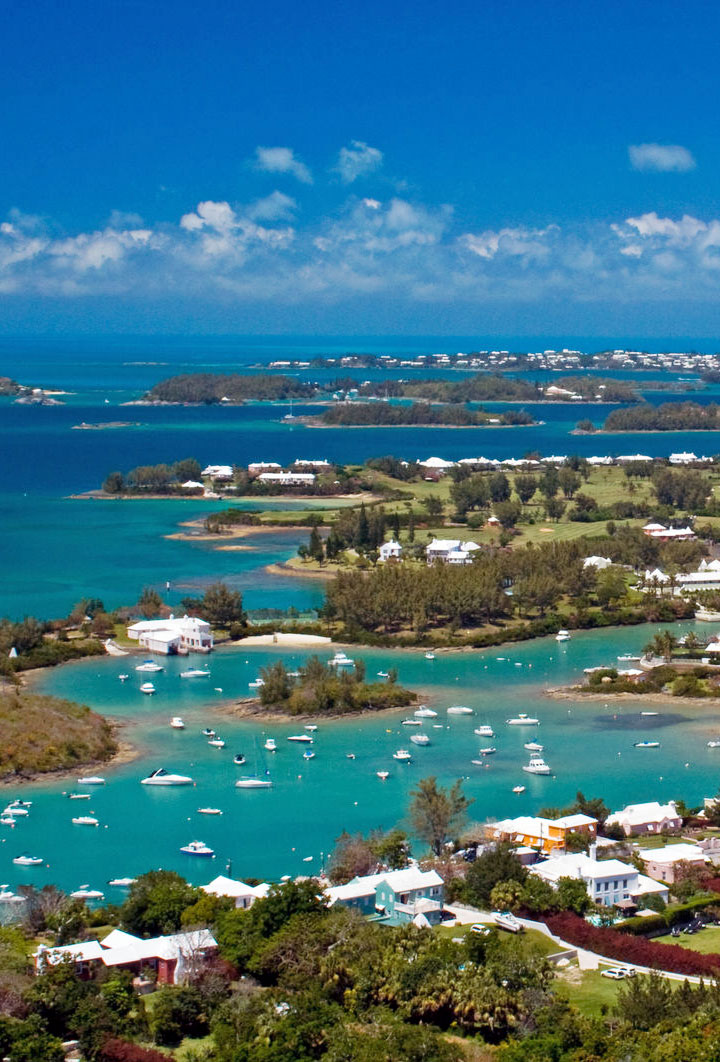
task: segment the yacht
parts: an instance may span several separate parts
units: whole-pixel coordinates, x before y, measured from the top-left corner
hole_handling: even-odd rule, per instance
[[[547,776],[551,774],[551,770],[540,754],[531,754],[530,760],[528,764],[522,767],[523,771],[530,774]]]
[[[70,893],[71,898],[85,900],[95,900],[100,901],[104,900],[104,893],[99,890],[91,889],[87,885],[83,885],[78,889]]]
[[[312,733],[316,732],[318,728],[317,724],[306,724],[304,727],[305,730],[311,733]]]
[[[186,845],[181,847],[180,851],[189,855],[209,857],[214,857],[214,850],[201,841],[191,841]]]
[[[303,757],[305,760],[309,760],[315,757],[315,752],[310,749],[305,749],[303,753]]]
[[[559,642],[566,642],[570,640],[571,636],[569,631],[565,629],[560,629],[554,639]]]
[[[389,673],[385,671],[378,671],[376,676],[383,679],[387,679],[389,677]]]
[[[523,926],[515,916],[509,912],[493,912],[493,920],[496,926],[514,933],[519,933],[523,931]]]
[[[97,827],[99,824],[99,820],[92,816],[80,816],[72,818],[72,822],[74,825],[93,826]]]
[[[707,742],[707,748],[720,748],[720,740],[716,739],[712,739]]]
[[[152,786],[182,786],[194,784],[191,777],[169,772],[164,768],[158,768],[147,777],[141,780],[141,784]]]
[[[526,787],[523,785],[517,785],[512,788],[512,792],[516,794],[520,794],[526,791]]]
[[[184,679],[199,678],[210,677],[211,672],[207,669],[197,668],[190,668],[180,673],[180,678]]]
[[[424,733],[411,734],[410,741],[416,745],[421,746],[426,746],[430,744],[430,739],[428,735]]]
[[[491,725],[483,724],[474,730],[475,735],[482,737],[494,737],[494,731]]]
[[[264,680],[261,677],[255,680],[248,683],[249,688],[254,689],[261,689],[265,684]]]
[[[301,734],[299,735],[291,735],[286,738],[290,742],[310,744],[314,743],[311,734]]]
[[[209,746],[221,749],[225,747],[226,743],[224,740],[218,737],[214,737],[216,738],[209,739],[207,743]]]
[[[214,729],[210,728],[204,728],[201,732],[202,736],[210,738],[215,737],[216,733]]]
[[[409,751],[404,749],[399,749],[393,754],[393,758],[398,761],[405,762],[411,762],[412,757]]]
[[[479,749],[481,756],[486,756],[490,755],[495,754],[497,750],[495,746],[490,746]]]
[[[235,787],[243,789],[262,789],[271,788],[273,784],[270,779],[262,779],[245,777],[240,779],[235,782]]]
[[[389,772],[385,770],[381,770],[376,772],[377,777],[384,782],[389,776]]]
[[[237,753],[233,758],[233,763],[238,766],[244,765],[246,761],[245,756],[241,753]]]
[[[266,751],[273,752],[277,751],[277,746],[275,738],[268,737],[264,743],[264,747]]]
[[[437,718],[438,713],[427,706],[423,705],[414,711],[414,716],[421,719],[426,718]]]
[[[344,651],[337,651],[332,659],[328,662],[328,666],[340,668],[345,667],[354,667],[355,663],[353,659],[348,657]]]
[[[147,695],[151,695],[155,694],[156,690],[155,686],[150,682],[146,682],[148,683],[143,683],[140,687],[140,692]]]
[[[147,659],[142,664],[138,665],[135,669],[137,672],[152,673],[160,672],[164,670],[163,666],[159,665],[153,659]]]
[[[429,651],[425,653],[425,659],[431,661],[435,659],[435,655],[433,651]]]
[[[28,867],[33,866],[38,866],[42,865],[44,861],[41,857],[26,855],[21,855],[13,859],[12,862],[16,865]]]
[[[10,815],[0,815],[0,825],[13,827],[17,824],[15,818]]]
[[[185,729],[185,725],[182,717],[176,716],[171,719],[170,727],[176,729],[181,730]]]
[[[422,726],[422,719],[412,719],[408,718],[401,721],[401,725],[406,726],[415,726],[417,727]]]
[[[223,813],[221,809],[214,808],[210,807],[198,808],[198,813],[201,814],[215,816],[222,815]]]
[[[474,713],[473,709],[465,706],[455,705],[448,708],[447,711],[447,715],[473,715]]]
[[[537,742],[529,742],[524,744],[524,748],[528,751],[538,753],[542,753],[544,750],[544,746]]]
[[[656,741],[639,741],[633,743],[633,747],[638,748],[656,748],[660,746],[660,742]]]
[[[115,878],[108,881],[109,886],[121,888],[128,888],[132,886],[137,879],[132,877],[122,877],[120,878]]]
[[[78,778],[78,784],[85,785],[105,785],[105,778],[100,776],[86,776]]]
[[[524,713],[519,713],[518,716],[507,719],[506,722],[509,725],[519,726],[530,725],[539,725],[539,718],[531,717]]]
[[[68,798],[72,800],[90,800],[92,794],[86,793],[72,792],[68,794]]]
[[[20,817],[28,816],[29,812],[26,808],[10,804],[2,812],[3,815],[9,815],[15,817],[22,816]]]
[[[32,801],[17,799],[10,802],[9,806],[15,808],[28,808],[32,807]]]

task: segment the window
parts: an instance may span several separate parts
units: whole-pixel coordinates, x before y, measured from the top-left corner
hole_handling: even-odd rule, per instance
[[[628,885],[628,881],[627,879],[623,879],[623,889],[627,889]]]
[[[604,891],[607,892],[609,891],[609,881],[606,881],[604,884]]]

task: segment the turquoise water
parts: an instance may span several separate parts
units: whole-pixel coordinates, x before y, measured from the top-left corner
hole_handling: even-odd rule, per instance
[[[70,802],[62,794],[74,785],[67,781],[7,788],[8,799],[18,796],[34,800],[30,816],[11,831],[0,826],[0,878],[14,884],[54,882],[69,888],[88,882],[99,888],[111,877],[137,874],[153,865],[177,869],[198,884],[223,871],[229,861],[233,874],[275,877],[318,868],[340,832],[392,826],[406,816],[410,792],[419,779],[433,773],[444,784],[463,777],[466,793],[475,800],[470,817],[478,821],[566,804],[580,787],[588,795],[601,795],[613,807],[632,801],[682,797],[691,804],[717,791],[720,774],[719,751],[706,748],[707,739],[720,731],[720,706],[710,705],[698,712],[673,703],[658,709],[659,717],[642,720],[637,709],[597,702],[556,701],[542,696],[545,688],[579,680],[585,667],[614,660],[619,653],[639,651],[651,635],[651,627],[578,633],[565,645],[548,639],[488,652],[439,654],[433,662],[416,652],[358,651],[370,674],[396,666],[402,683],[416,690],[440,715],[424,724],[433,744],[423,749],[408,743],[413,729],[400,726],[405,712],[320,723],[312,761],[303,761],[301,748],[284,740],[303,725],[236,721],[214,710],[219,700],[245,696],[260,667],[281,656],[289,667],[301,663],[306,653],[244,648],[216,652],[210,659],[211,679],[180,680],[181,660],[168,660],[166,673],[151,677],[158,691],[153,699],[141,695],[132,659],[87,661],[43,674],[37,688],[88,703],[100,712],[129,721],[124,735],[141,749],[141,758],[126,766],[102,771],[108,784],[92,792],[91,801]],[[523,774],[524,742],[535,739],[536,728],[507,727],[505,719],[523,710],[541,719],[536,735],[556,776],[544,779]],[[197,785],[191,789],[147,790],[138,781],[159,765],[192,775]],[[254,770],[270,768],[275,787],[268,791],[239,791],[232,785],[238,776]],[[472,733],[484,721],[494,726],[497,752],[483,769],[470,764],[485,741]],[[217,853],[210,866],[179,853],[180,846],[193,839],[205,840]],[[21,870],[10,861],[24,851],[41,854],[47,866]],[[210,724],[228,743],[224,750],[210,749],[199,731]],[[94,810],[101,828],[72,827],[70,817]],[[476,709],[473,717],[447,717],[444,710],[456,702]],[[414,762],[404,766],[391,758],[399,746],[411,749]],[[661,741],[660,749],[636,750],[631,745],[650,736]],[[174,714],[183,715],[187,730],[178,733],[167,726]],[[277,738],[278,752],[271,756],[261,751],[267,735]],[[220,807],[222,817],[198,816],[200,806]],[[249,765],[240,769],[231,763],[234,752],[244,751]],[[391,771],[385,784],[375,777],[380,768]],[[527,786],[522,796],[510,792],[517,783]],[[123,670],[132,676],[125,685],[116,678]]]

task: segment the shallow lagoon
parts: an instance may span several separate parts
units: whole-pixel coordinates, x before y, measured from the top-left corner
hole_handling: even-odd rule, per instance
[[[151,699],[140,694],[134,658],[89,660],[43,674],[37,688],[83,701],[106,714],[127,719],[131,724],[125,735],[141,749],[141,758],[126,766],[101,771],[108,784],[93,791],[90,801],[70,802],[61,794],[74,786],[66,780],[21,787],[34,804],[28,819],[0,835],[0,877],[12,884],[56,882],[67,889],[86,882],[100,888],[111,877],[137,874],[153,865],[177,869],[199,884],[231,865],[232,874],[274,877],[316,869],[340,832],[392,826],[406,814],[410,791],[420,778],[434,773],[443,784],[464,777],[466,792],[475,799],[471,814],[478,821],[568,803],[580,787],[587,795],[601,795],[613,806],[634,800],[681,797],[691,803],[716,792],[720,775],[719,751],[706,748],[708,737],[720,731],[720,704],[697,709],[652,706],[660,716],[642,719],[636,707],[543,698],[543,689],[579,680],[583,668],[641,649],[653,630],[645,626],[614,631],[577,633],[566,645],[547,639],[488,651],[440,654],[431,662],[418,652],[358,651],[370,674],[396,665],[400,681],[418,692],[440,714],[424,726],[433,743],[424,749],[408,744],[412,729],[400,726],[405,712],[319,723],[312,762],[303,761],[302,749],[284,740],[303,725],[234,720],[213,710],[213,702],[245,696],[260,667],[281,655],[290,668],[304,660],[305,652],[240,648],[217,651],[210,659],[211,679],[180,680],[183,660],[168,660],[166,672],[152,679],[159,693]],[[522,744],[535,738],[536,728],[507,727],[505,719],[524,710],[541,718],[537,734],[556,777],[531,777],[520,770],[529,757]],[[193,775],[196,787],[150,791],[138,781],[159,765]],[[472,732],[483,721],[494,725],[497,751],[485,769],[470,765],[482,743]],[[237,791],[232,783],[256,765],[260,772],[269,766],[275,786],[269,791]],[[207,862],[181,855],[178,848],[192,839],[203,839],[216,850],[216,859]],[[19,870],[10,860],[25,851],[43,855],[48,866]],[[228,743],[224,750],[211,749],[199,731],[210,724]],[[98,829],[71,826],[72,815],[89,813],[92,808],[102,824]],[[473,717],[446,717],[445,709],[455,702],[475,708]],[[659,749],[635,750],[632,744],[651,735],[662,742]],[[391,755],[400,746],[413,751],[412,764],[398,764]],[[266,734],[277,738],[278,752],[272,756],[261,752]],[[184,716],[186,731],[172,731],[167,724],[175,713]],[[198,816],[201,806],[221,807],[223,817]],[[243,750],[248,766],[234,767],[232,755]],[[385,784],[375,776],[379,768],[391,771]],[[510,792],[517,783],[528,787],[522,796]],[[116,678],[123,670],[132,676],[125,685]],[[22,793],[11,786],[8,799]]]

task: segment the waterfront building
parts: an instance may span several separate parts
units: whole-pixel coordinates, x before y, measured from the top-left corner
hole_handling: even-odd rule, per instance
[[[266,472],[262,472],[257,478],[259,482],[284,486],[313,486],[317,478],[314,473],[278,472],[280,473]]]
[[[655,880],[672,884],[682,879],[685,869],[689,867],[700,869],[704,869],[706,864],[706,857],[704,852],[698,845],[687,843],[680,843],[675,845],[667,845],[661,848],[638,851],[638,855],[645,866],[648,875]]]
[[[613,562],[610,558],[594,555],[584,558],[583,568],[594,568],[598,570],[602,570],[611,566]]]
[[[236,908],[247,909],[258,899],[265,898],[269,893],[271,886],[265,882],[255,886],[249,885],[240,880],[236,880],[226,876],[220,875],[209,883],[201,887],[202,891],[210,895],[221,897],[228,897],[234,900]]]
[[[486,833],[489,839],[509,842],[538,849],[547,854],[564,851],[568,833],[580,833],[594,840],[597,834],[597,820],[584,814],[572,814],[556,819],[552,819],[533,816],[522,816],[498,821],[487,826]]]
[[[264,461],[251,462],[247,467],[249,474],[253,475],[272,470],[281,470],[282,466],[278,462]]]
[[[693,452],[679,452],[677,453],[671,453],[668,459],[670,464],[675,465],[687,465],[698,461],[698,457]]]
[[[326,459],[296,459],[293,463],[293,467],[304,467],[322,469],[329,469],[331,466],[330,462]]]
[[[358,877],[344,885],[328,887],[326,893],[331,906],[338,904],[350,907],[366,915],[374,915],[384,922],[397,925],[412,922],[422,925],[435,924],[442,920],[444,893],[444,881],[436,871],[422,871],[416,864],[406,868]]]
[[[201,475],[216,480],[230,480],[233,476],[233,470],[231,465],[208,465],[202,471]]]
[[[158,984],[181,984],[198,959],[217,952],[217,943],[207,928],[148,939],[142,939],[115,928],[103,941],[93,940],[50,948],[41,945],[33,956],[36,973],[41,973],[48,965],[54,966],[62,962],[71,962],[80,978],[86,979],[98,968],[127,970],[139,978],[145,967],[155,971]]]
[[[657,834],[667,831],[680,829],[682,825],[682,818],[678,815],[675,803],[660,804],[656,801],[626,806],[623,810],[615,812],[607,818],[605,826],[619,825],[627,836],[634,835]]]
[[[139,646],[151,652],[165,654],[175,654],[182,650],[196,652],[210,652],[213,647],[213,634],[209,623],[197,617],[186,616],[177,619],[172,616],[166,619],[140,621],[127,627],[128,638],[138,641]]]

